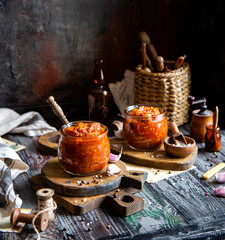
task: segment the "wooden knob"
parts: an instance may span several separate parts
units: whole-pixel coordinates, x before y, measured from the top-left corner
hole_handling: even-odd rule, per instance
[[[53,96],[51,96],[46,100],[47,104],[48,102],[52,108],[52,109],[54,112],[60,119],[63,123],[64,124],[68,124],[69,122],[64,114],[62,109],[61,108],[56,102]]]
[[[16,224],[20,222],[28,224],[32,224],[32,221],[35,216],[36,215],[31,214],[27,214],[21,213],[20,209],[19,208],[15,208],[11,214],[11,216],[10,221],[12,226],[18,225]],[[47,213],[43,213],[38,216],[37,217],[35,221],[35,225],[37,225],[40,230],[43,231],[47,228],[48,224],[48,217]]]

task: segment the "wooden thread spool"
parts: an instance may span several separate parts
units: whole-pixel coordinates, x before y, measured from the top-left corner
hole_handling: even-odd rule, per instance
[[[55,215],[54,214],[53,210],[56,209],[56,204],[53,200],[54,190],[49,188],[42,188],[44,189],[39,189],[36,193],[36,194],[38,198],[38,210],[39,212],[45,210],[45,208],[48,215],[49,221],[51,221],[53,220]]]
[[[16,226],[19,222],[28,224],[32,224],[33,218],[36,216],[33,214],[27,214],[21,213],[20,209],[19,208],[15,208],[11,214],[11,216],[10,221],[12,226]],[[42,214],[36,217],[35,221],[35,225],[37,225],[40,230],[41,231],[43,231],[47,228],[48,224],[48,214],[46,213],[42,213]]]

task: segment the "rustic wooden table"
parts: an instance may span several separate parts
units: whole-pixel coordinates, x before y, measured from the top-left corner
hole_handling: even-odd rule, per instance
[[[217,164],[224,161],[225,149],[224,150],[225,131],[221,131],[222,135],[222,151],[215,155],[204,150],[204,144],[198,144],[198,155],[194,165],[196,168],[154,183],[145,183],[144,190],[136,195],[142,197],[146,203],[144,209],[139,212],[127,217],[120,217],[109,208],[104,207],[96,209],[81,216],[75,216],[68,212],[65,208],[58,206],[54,220],[50,222],[47,229],[41,233],[42,239],[225,239],[225,198],[217,197],[214,195],[214,191],[217,187],[225,185],[216,182],[214,177],[208,180],[202,180],[202,174],[210,169]],[[19,152],[20,157],[30,166],[29,171],[17,177],[15,181],[15,190],[20,196],[23,201],[23,208],[37,209],[37,202],[36,193],[31,186],[31,177],[38,174],[48,159],[50,159],[55,156],[46,155],[40,152],[37,143],[38,137],[29,138],[24,136],[8,134],[10,135],[3,136],[15,142],[25,145],[26,149]],[[37,237],[31,225],[26,225],[20,234],[8,233],[0,233],[0,239],[31,239]],[[179,128],[185,135],[189,135],[189,125],[185,125]]]

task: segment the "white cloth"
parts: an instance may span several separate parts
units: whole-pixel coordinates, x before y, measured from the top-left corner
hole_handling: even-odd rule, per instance
[[[16,152],[12,149],[4,144],[3,143],[1,137],[0,138],[0,207],[4,208],[6,211],[11,212],[13,208],[17,207],[20,208],[22,204],[22,200],[15,193],[13,187],[13,180],[20,174],[27,171],[30,167],[25,163],[24,163]],[[0,108],[0,137],[1,136],[9,132],[12,133],[22,133],[28,136],[39,136],[45,134],[49,132],[56,131],[56,129],[48,124],[42,117],[39,113],[35,112],[28,112],[21,115],[13,110],[6,108]]]
[[[20,199],[18,195],[15,194],[13,187],[13,181],[19,174],[24,172],[28,170],[29,166],[21,160],[19,156],[14,150],[7,146],[3,144],[1,138],[0,139],[0,206],[5,208],[6,211],[11,212],[13,208],[17,207],[20,208],[22,204],[22,200]]]
[[[124,115],[124,111],[126,108],[127,107],[134,104],[134,72],[130,70],[126,69],[124,75],[124,79],[115,83],[110,83],[109,86],[111,92],[113,96],[114,100],[120,111],[122,115]]]
[[[22,133],[26,135],[27,136],[40,136],[53,131],[56,131],[56,128],[53,127],[48,124],[39,113],[31,111],[21,115],[14,111],[14,110],[6,108],[0,108],[0,136],[1,136],[9,132],[14,133]]]

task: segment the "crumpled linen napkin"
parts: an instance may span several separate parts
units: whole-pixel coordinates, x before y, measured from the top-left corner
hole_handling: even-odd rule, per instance
[[[29,166],[21,160],[19,156],[14,150],[2,143],[1,137],[0,139],[0,207],[4,207],[5,211],[11,212],[13,208],[18,207],[20,208],[22,204],[22,200],[20,199],[18,195],[15,194],[13,186],[13,180],[20,174],[28,170]]]
[[[4,144],[3,143],[0,137],[0,207],[4,208],[6,211],[11,212],[13,208],[18,207],[20,208],[22,204],[22,200],[15,193],[13,187],[13,180],[20,174],[27,171],[30,167],[25,163],[24,163],[16,152],[12,149]],[[40,136],[49,132],[56,131],[56,129],[48,124],[39,113],[35,112],[28,112],[21,115],[13,110],[6,108],[0,108],[0,135],[1,136],[9,132],[12,133],[22,133],[28,136]]]
[[[25,113],[21,115],[14,111],[14,110],[7,108],[0,108],[0,136],[1,136],[9,132],[14,133],[22,133],[26,135],[27,136],[40,136],[53,131],[56,131],[56,128],[53,127],[48,124],[38,112],[33,112],[33,111]]]

